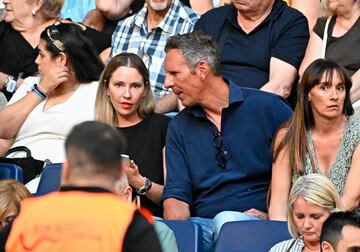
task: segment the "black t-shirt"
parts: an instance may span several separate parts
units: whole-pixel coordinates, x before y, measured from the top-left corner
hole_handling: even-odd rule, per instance
[[[126,144],[125,153],[138,165],[140,174],[148,178],[152,181],[164,186],[163,159],[162,150],[165,146],[166,135],[168,124],[170,119],[166,116],[158,114],[153,114],[146,117],[139,123],[130,127],[118,128],[126,140]],[[156,216],[162,216],[162,206],[155,204],[145,196],[141,196],[141,205],[151,211]]]

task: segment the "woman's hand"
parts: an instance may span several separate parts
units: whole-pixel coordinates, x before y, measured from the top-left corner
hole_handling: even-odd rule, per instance
[[[51,93],[51,91],[55,89],[58,85],[65,82],[69,80],[70,73],[69,72],[69,68],[66,66],[56,66],[48,71],[45,75],[42,76],[39,85],[46,93],[47,94]]]
[[[127,177],[129,181],[129,184],[137,189],[138,189],[144,185],[145,183],[145,177],[142,176],[139,172],[138,166],[137,166],[133,160],[131,160],[129,164],[124,164],[124,166],[123,166],[126,173]]]

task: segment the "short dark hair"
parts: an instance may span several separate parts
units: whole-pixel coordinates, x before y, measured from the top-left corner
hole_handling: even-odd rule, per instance
[[[202,60],[206,61],[212,70],[214,75],[219,76],[221,74],[219,53],[217,45],[213,39],[208,35],[201,31],[194,31],[194,32],[181,35],[176,35],[169,38],[166,44],[165,48],[165,52],[168,52],[172,49],[177,49],[181,51],[184,57],[188,64],[189,68],[193,71],[198,63]]]
[[[125,141],[120,133],[116,128],[100,122],[92,121],[87,121],[74,126],[66,140],[65,145],[66,154],[70,169],[84,169],[85,172],[90,171],[92,175],[101,174],[114,174],[118,172],[121,165],[121,155],[124,151]]]
[[[80,26],[72,23],[61,23],[49,26],[41,33],[41,37],[46,43],[46,50],[54,57],[58,56],[61,52],[65,53],[78,81],[81,83],[86,83],[98,80],[104,67],[104,66],[100,59],[92,42],[85,36],[84,32]]]
[[[354,212],[335,212],[330,215],[330,216],[324,223],[322,229],[320,237],[320,243],[321,243],[325,241],[329,242],[334,248],[336,248],[339,241],[341,240],[342,236],[342,231],[344,227],[345,226],[349,225],[360,229],[360,215]]]

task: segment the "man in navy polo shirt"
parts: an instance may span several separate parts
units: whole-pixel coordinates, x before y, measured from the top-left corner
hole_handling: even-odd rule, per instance
[[[201,224],[204,231],[205,244],[206,251],[210,251],[212,246],[212,219],[218,214],[224,211],[248,212],[237,214],[253,219],[257,217],[264,218],[262,211],[266,211],[266,196],[271,176],[272,158],[271,144],[275,133],[278,127],[291,116],[292,112],[284,100],[278,95],[253,89],[240,87],[230,80],[224,80],[220,73],[220,65],[216,46],[210,37],[201,32],[195,32],[190,34],[174,36],[169,39],[165,48],[167,53],[165,61],[166,78],[165,82],[166,88],[171,88],[186,108],[175,117],[169,124],[166,146],[167,179],[163,194],[164,214],[165,219],[190,219]]]
[[[243,87],[251,87],[275,93],[286,98],[290,95],[291,88],[294,81],[297,76],[298,69],[304,56],[309,36],[307,20],[303,14],[296,10],[287,6],[283,0],[232,0],[232,5],[225,6],[220,8],[213,9],[202,16],[195,25],[195,30],[201,30],[210,35],[219,45],[220,50],[221,68],[224,77],[231,79],[237,84]]]

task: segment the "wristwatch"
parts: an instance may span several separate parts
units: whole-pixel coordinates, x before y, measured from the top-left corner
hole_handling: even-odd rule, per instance
[[[143,186],[136,190],[137,194],[140,195],[144,195],[151,189],[152,183],[146,176],[145,178],[145,184]]]

